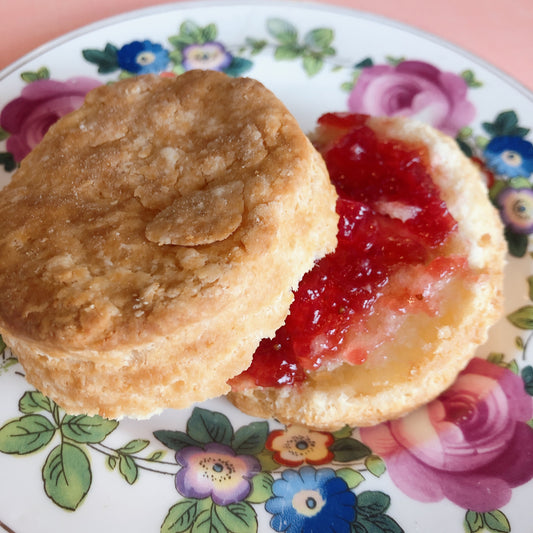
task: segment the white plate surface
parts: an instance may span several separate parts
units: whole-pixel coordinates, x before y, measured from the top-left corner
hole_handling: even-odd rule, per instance
[[[308,132],[322,112],[354,110],[385,114],[413,114],[458,138],[462,147],[484,167],[493,198],[502,203],[510,249],[505,288],[505,314],[479,352],[480,362],[464,372],[455,400],[465,409],[459,417],[445,399],[438,400],[449,413],[448,433],[434,430],[425,408],[398,424],[379,427],[394,444],[392,453],[381,452],[372,431],[345,430],[327,435],[247,417],[220,398],[187,410],[165,412],[146,421],[124,420],[117,424],[95,419],[68,419],[25,381],[23,371],[6,348],[0,358],[0,530],[19,533],[100,532],[256,531],[419,532],[533,531],[529,507],[533,492],[533,356],[527,346],[533,327],[533,296],[530,292],[531,260],[528,247],[533,215],[532,185],[533,151],[529,129],[533,124],[533,95],[497,70],[449,44],[400,24],[361,13],[313,4],[267,1],[231,3],[183,3],[130,13],[82,29],[42,47],[0,73],[1,142],[0,147],[0,186],[10,180],[13,166],[37,140],[49,121],[80,101],[79,95],[72,98],[71,77],[91,78],[77,89],[150,70],[175,75],[190,67],[211,67],[260,79],[281,98]],[[201,483],[201,458],[212,466],[211,484]],[[235,469],[224,481],[216,476],[230,468]]]

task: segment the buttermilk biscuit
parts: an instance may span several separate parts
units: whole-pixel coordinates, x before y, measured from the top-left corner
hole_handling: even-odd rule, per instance
[[[11,183],[0,192],[0,294],[0,333],[24,366],[27,380],[69,412],[102,415],[108,417],[145,416],[167,407],[179,408],[228,392],[227,380],[247,367],[260,338],[271,336],[283,322],[301,276],[336,245],[336,194],[321,158],[282,103],[256,80],[231,78],[213,71],[192,71],[172,79],[149,76],[135,77],[93,90],[81,108],[58,121],[15,173]]]
[[[440,253],[449,258],[456,256],[466,258],[465,271],[457,273],[438,294],[438,311],[430,314],[416,313],[406,317],[400,312],[384,314],[387,320],[368,318],[367,333],[377,345],[363,364],[334,361],[315,370],[307,370],[305,380],[291,386],[257,386],[243,375],[233,382],[234,390],[229,397],[234,404],[247,413],[267,418],[273,417],[285,423],[305,424],[315,428],[332,430],[346,425],[365,426],[398,417],[431,400],[448,387],[474,354],[476,348],[486,340],[489,328],[501,314],[504,258],[506,248],[499,217],[489,201],[486,188],[476,167],[461,152],[454,141],[428,126],[407,119],[369,118],[366,123],[381,137],[390,140],[398,139],[407,146],[426,146],[431,176],[457,225],[457,230]],[[319,128],[316,139],[319,150],[329,143]],[[402,323],[388,338],[384,336],[396,319]],[[364,343],[366,335],[362,334],[354,341]]]

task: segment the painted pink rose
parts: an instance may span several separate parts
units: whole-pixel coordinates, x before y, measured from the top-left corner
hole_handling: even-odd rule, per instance
[[[86,94],[92,89],[100,85],[99,81],[84,77],[76,77],[64,81],[46,80],[38,80],[28,84],[23,89],[20,96],[7,104],[0,114],[0,126],[10,134],[6,144],[7,151],[11,153],[16,162],[20,162],[40,141],[51,125],[64,115],[80,107],[84,100]]]
[[[442,71],[428,63],[420,61],[404,61],[395,66],[387,65],[376,65],[363,69],[349,97],[348,106],[350,111],[371,115],[406,116],[421,120],[454,137],[461,128],[469,124],[475,116],[475,107],[467,98],[468,86],[464,79],[454,73]]]
[[[476,357],[464,370],[453,385],[436,400],[404,418],[361,430],[361,440],[384,459],[389,473],[395,484],[411,498],[424,502],[436,502],[445,498],[464,508],[479,512],[486,512],[500,508],[510,500],[512,489],[533,479],[533,429],[525,423],[533,416],[533,400],[525,391],[522,379],[510,371]]]

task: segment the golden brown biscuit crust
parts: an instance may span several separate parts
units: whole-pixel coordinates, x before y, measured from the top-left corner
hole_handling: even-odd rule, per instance
[[[283,104],[260,83],[250,79],[234,79],[213,71],[192,71],[173,79],[144,75],[92,90],[82,108],[59,120],[16,172],[11,183],[0,192],[0,256],[0,289],[4,299],[0,312],[0,333],[18,355],[30,381],[70,411],[109,415],[148,414],[163,407],[187,405],[226,392],[226,380],[247,366],[258,340],[273,333],[283,321],[292,297],[290,291],[317,258],[334,248],[336,240],[335,194],[322,161]]]
[[[366,124],[383,136],[417,146],[424,145],[428,148],[432,176],[458,225],[458,232],[447,250],[449,254],[466,255],[471,271],[467,279],[460,277],[445,290],[441,311],[437,316],[422,318],[418,315],[410,317],[398,334],[403,341],[386,343],[362,365],[342,364],[336,368],[310,372],[306,381],[300,386],[275,388],[251,388],[230,393],[229,398],[237,407],[250,414],[267,418],[276,418],[282,422],[303,424],[319,429],[335,430],[345,425],[367,426],[400,416],[431,400],[448,387],[472,357],[479,346],[486,341],[488,330],[501,315],[503,275],[506,248],[500,218],[490,202],[478,169],[461,152],[454,141],[430,127],[408,119],[373,117]]]

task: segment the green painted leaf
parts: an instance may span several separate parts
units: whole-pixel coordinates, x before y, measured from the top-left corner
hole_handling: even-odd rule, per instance
[[[215,24],[211,23],[206,26],[202,29],[201,30],[201,38],[202,42],[211,42],[216,40],[218,32]]]
[[[529,366],[524,367],[521,372],[521,376],[524,382],[524,386],[527,393],[531,396],[533,396],[533,367],[528,365]]]
[[[179,65],[182,63],[183,59],[183,55],[181,51],[179,50],[174,50],[170,52],[169,53],[169,57],[172,62]]]
[[[526,254],[528,247],[529,240],[527,235],[515,233],[508,227],[504,227],[504,235],[506,239],[508,245],[508,249],[510,254],[515,257],[522,257]]]
[[[405,61],[405,57],[401,56],[399,57],[387,55],[386,58],[387,61],[390,65],[395,66],[396,66]]]
[[[506,188],[508,187],[508,181],[496,179],[489,191],[489,197],[493,203],[494,202],[495,202],[500,193]]]
[[[268,33],[271,35],[282,44],[292,44],[297,42],[298,37],[298,33],[296,27],[289,22],[283,19],[277,18],[271,18],[267,20],[267,25],[266,25]]]
[[[528,178],[521,176],[516,176],[518,177],[509,178],[511,179],[507,180],[507,185],[512,188],[517,189],[523,189],[521,188],[531,189],[531,183]]]
[[[356,518],[356,521],[351,524],[351,533],[368,533],[372,531],[373,525],[368,521],[362,517],[358,514]],[[376,533],[375,528],[373,531]],[[383,532],[376,532],[381,533]]]
[[[227,531],[237,532],[240,531],[252,533],[256,532],[258,528],[257,517],[255,512],[251,505],[246,502],[241,501],[236,503],[230,504],[226,506],[215,506],[214,511]]]
[[[519,370],[518,363],[515,361],[517,360],[513,360],[506,364],[506,368],[515,374],[517,374],[517,376],[520,372]]]
[[[375,529],[376,530],[369,530],[369,533],[375,531],[381,533],[404,533],[404,530],[400,527],[398,523],[389,516],[384,514],[373,517],[371,521]]]
[[[468,126],[465,126],[460,129],[457,135],[458,140],[459,139],[468,140],[473,135],[473,131],[472,127]]]
[[[292,60],[298,57],[302,54],[302,49],[298,45],[294,44],[283,44],[276,47],[274,54],[275,60]]]
[[[189,446],[201,446],[201,443],[193,439],[187,434],[183,432],[179,431],[163,430],[158,430],[153,433],[156,438],[163,444],[168,448],[175,451],[179,451],[183,448]]]
[[[461,71],[461,76],[465,81],[470,88],[478,88],[483,86],[483,83],[476,78],[475,73],[471,70],[469,69],[462,72]]]
[[[333,432],[332,435],[336,441],[337,439],[347,438],[351,437],[353,431],[351,427],[347,425],[344,426],[344,427],[339,430]]]
[[[359,69],[370,67],[374,65],[374,63],[372,59],[368,57],[366,58],[365,58],[354,65],[354,68]]]
[[[172,68],[172,72],[177,76],[182,74],[185,72],[185,68],[181,65],[176,65]]]
[[[224,69],[224,73],[232,77],[237,77],[241,75],[245,72],[252,68],[253,64],[251,61],[245,58],[234,56],[229,66]]]
[[[455,139],[459,147],[464,154],[468,157],[472,157],[474,154],[473,150],[469,144],[462,139],[461,138],[457,138]]]
[[[466,512],[464,525],[466,533],[475,533],[483,529],[483,519],[481,513],[469,510]]]
[[[202,508],[198,513],[195,521],[191,530],[191,533],[229,533],[217,514],[215,505],[212,504],[208,507]]]
[[[527,279],[528,287],[528,295],[530,300],[533,300],[533,276],[529,276]]]
[[[79,443],[98,443],[104,440],[111,432],[115,430],[119,423],[114,420],[109,420],[99,416],[77,415],[66,415],[61,425],[62,432],[65,437]]]
[[[370,519],[364,517],[360,515],[358,515],[355,523],[352,524],[352,532],[357,533],[405,533],[403,529],[399,525],[399,524],[390,517],[386,515],[379,515]]]
[[[515,112],[511,110],[502,112],[498,115],[493,123],[487,122],[482,123],[482,126],[488,134],[494,137],[499,136],[515,136],[524,137],[529,133],[529,129],[518,125],[518,118]]]
[[[32,414],[24,416],[9,422],[0,429],[0,451],[5,453],[23,455],[37,451],[46,446],[53,438],[56,428],[47,418],[41,415]]]
[[[369,472],[373,474],[374,476],[379,477],[386,471],[386,466],[383,460],[379,456],[375,455],[369,455],[365,460],[365,465]]]
[[[118,49],[112,44],[108,43],[103,50],[93,49],[88,49],[82,50],[82,55],[85,60],[98,66],[98,72],[104,74],[113,72],[119,69],[118,57],[117,54]]]
[[[26,391],[19,401],[19,409],[22,413],[27,414],[32,414],[43,411],[51,412],[51,407],[49,399],[42,394],[41,392],[37,391]]]
[[[202,30],[195,22],[190,20],[185,20],[180,26],[180,31],[179,35],[182,39],[186,39],[190,43],[202,43]]]
[[[204,444],[212,442],[216,442],[230,446],[234,435],[233,428],[230,421],[224,414],[196,407],[193,411],[187,423],[187,432],[191,438],[200,443]]]
[[[4,352],[6,345],[1,336],[0,334],[0,353]],[[8,136],[7,132],[1,128],[0,129],[0,140],[5,140],[6,137],[2,135],[4,135]]]
[[[254,422],[238,429],[234,437],[232,445],[233,450],[238,454],[256,455],[264,449],[266,441],[268,437],[269,427],[267,422]]]
[[[487,512],[483,513],[483,520],[486,527],[489,531],[497,533],[507,533],[511,531],[510,523],[504,513],[499,510],[493,510],[495,511]]]
[[[148,456],[146,458],[147,461],[157,461],[162,458],[165,454],[165,452],[160,450],[158,450],[153,452]]]
[[[16,365],[19,361],[14,357],[7,357],[0,362],[0,374],[7,372],[11,367]]]
[[[508,320],[515,326],[521,329],[528,330],[533,329],[533,305],[527,305],[508,315]]]
[[[137,480],[138,476],[138,468],[133,458],[129,455],[125,455],[119,454],[119,470],[124,479],[131,485]]]
[[[0,165],[3,166],[6,172],[10,172],[14,170],[17,166],[17,163],[16,163],[12,154],[8,152],[4,152],[0,153]]]
[[[273,452],[265,449],[260,453],[255,455],[259,461],[261,465],[262,470],[267,472],[271,472],[279,468],[280,465],[273,458]]]
[[[496,365],[501,366],[504,361],[505,355],[502,353],[491,352],[487,358],[487,361],[491,363]]]
[[[525,345],[523,340],[521,336],[516,336],[515,339],[515,347],[516,345],[517,349],[522,350],[525,348]]]
[[[390,497],[385,493],[378,491],[366,491],[358,494],[357,505],[358,512],[362,514],[364,517],[371,518],[384,513],[390,507]]]
[[[92,481],[92,476],[89,461],[84,451],[77,446],[67,443],[63,443],[52,450],[47,459],[43,468],[42,474],[44,482],[45,493],[60,507],[70,510],[75,510],[82,501],[88,492]]]
[[[107,456],[106,462],[106,466],[111,470],[113,470],[116,468],[117,462],[117,457],[115,456],[109,455],[111,456]]]
[[[124,446],[118,449],[117,452],[121,454],[134,454],[139,452],[143,450],[150,444],[149,440],[140,439],[136,439],[129,442]]]
[[[261,472],[253,477],[251,481],[252,486],[250,494],[247,496],[246,501],[255,504],[266,502],[272,495],[272,486],[274,481],[272,475],[267,472]]]
[[[336,475],[344,480],[347,484],[350,489],[352,489],[358,486],[365,479],[363,475],[359,472],[353,469],[349,468],[344,468],[336,471]]]
[[[354,83],[350,82],[343,82],[340,87],[342,91],[346,92],[350,92],[353,88],[354,87]]]
[[[176,50],[174,51],[179,51],[180,55],[183,49],[193,43],[190,37],[179,35],[174,35],[167,38],[169,42]],[[172,58],[173,50],[170,54]]]
[[[315,55],[305,55],[303,59],[303,67],[308,76],[313,76],[317,74],[323,68],[324,62],[322,58]]]
[[[41,67],[36,71],[26,71],[20,74],[21,79],[27,83],[30,83],[39,80],[50,79],[50,74],[49,70],[45,67]]]
[[[348,462],[359,460],[369,455],[371,451],[368,447],[358,440],[349,437],[336,440],[330,447],[330,451],[334,453],[335,461]]]
[[[251,51],[252,55],[256,55],[262,51],[267,45],[268,43],[267,41],[263,39],[259,40],[247,37],[245,41],[247,46],[251,48]]]
[[[329,48],[334,38],[334,31],[329,28],[319,28],[310,31],[305,35],[304,42],[310,47],[315,50],[319,51],[323,51]]]
[[[168,513],[161,527],[161,533],[182,533],[190,530],[197,516],[198,500],[192,499],[184,499],[170,508]]]
[[[23,81],[27,83],[31,83],[39,79],[36,73],[34,72],[22,72],[20,76]]]

